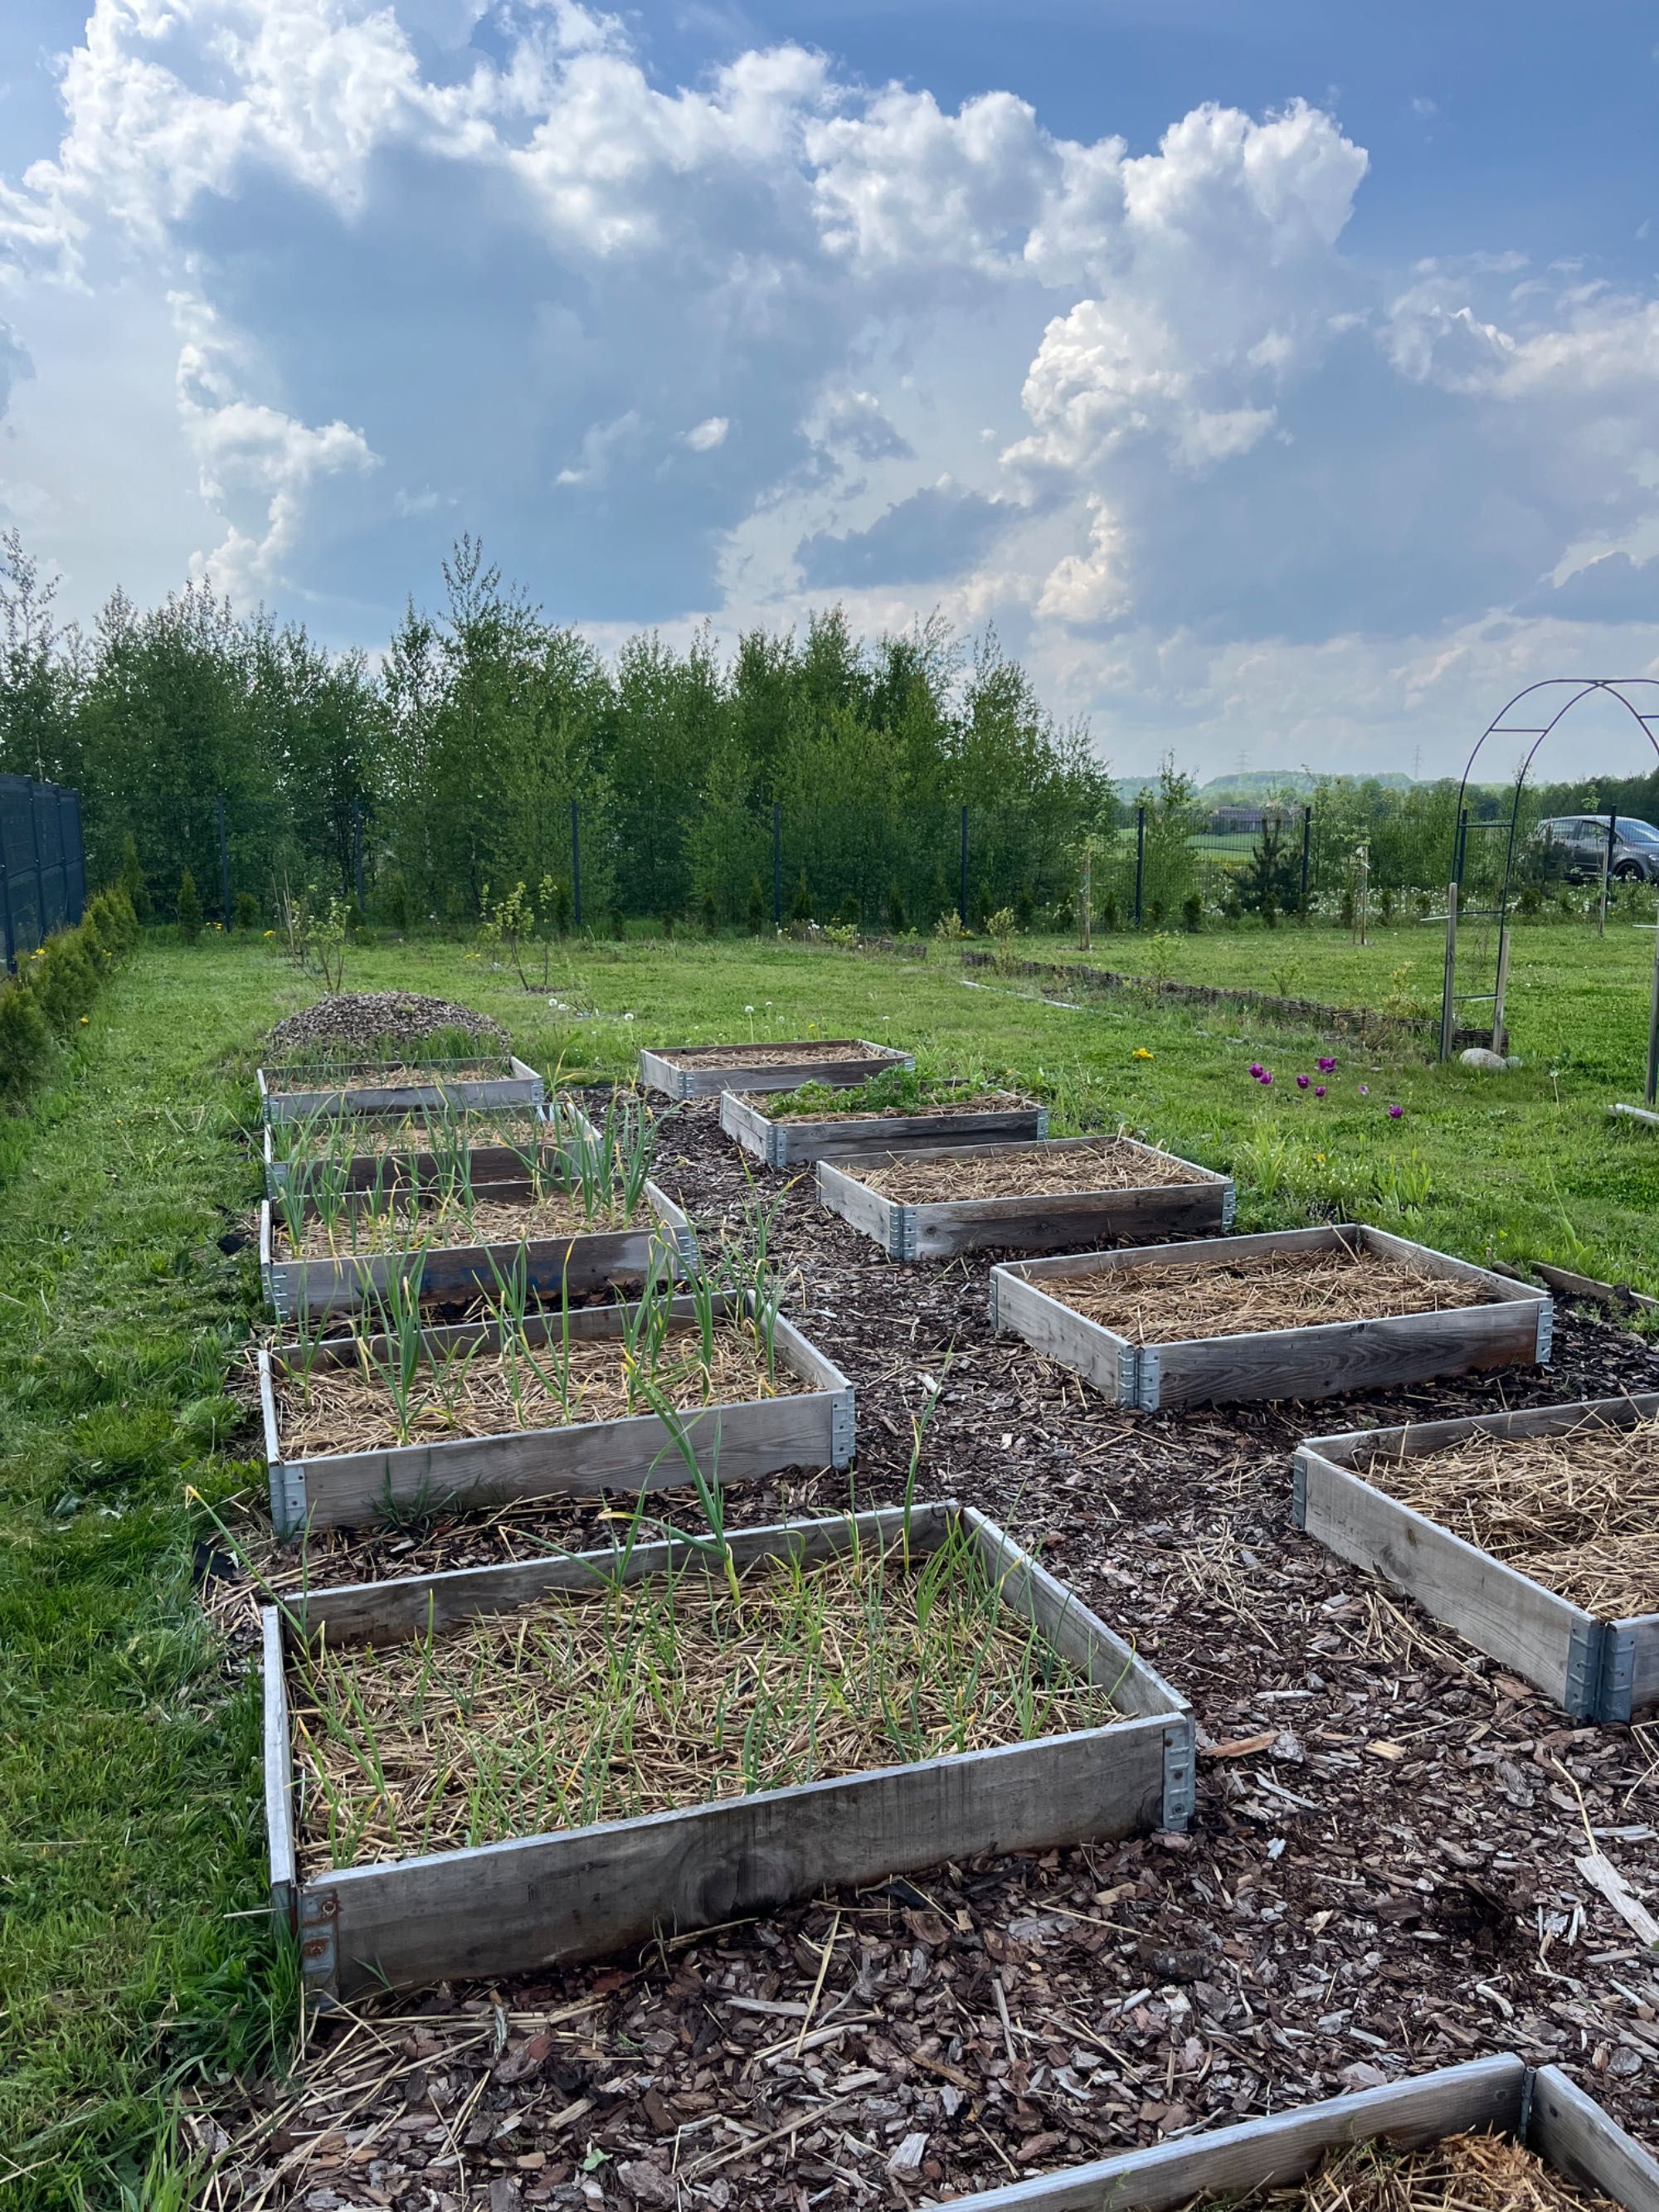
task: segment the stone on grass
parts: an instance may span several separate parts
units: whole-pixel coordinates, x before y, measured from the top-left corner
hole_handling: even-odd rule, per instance
[[[1463,1051],[1460,1055],[1460,1061],[1462,1066],[1486,1073],[1506,1073],[1510,1065],[1505,1058],[1486,1048],[1473,1047]]]

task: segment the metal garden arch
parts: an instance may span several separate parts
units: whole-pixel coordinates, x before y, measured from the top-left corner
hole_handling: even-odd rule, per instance
[[[1455,1009],[1460,1003],[1492,1003],[1493,1048],[1502,1041],[1508,972],[1510,891],[1523,789],[1536,752],[1563,720],[1586,697],[1604,693],[1621,705],[1649,741],[1659,765],[1659,678],[1562,678],[1539,679],[1516,694],[1484,731],[1470,753],[1459,785],[1448,890],[1447,930],[1439,1054],[1442,1062],[1450,1059],[1456,1034]],[[1497,924],[1497,963],[1492,991],[1460,994],[1455,988],[1460,895],[1471,828],[1502,833],[1505,847],[1496,907],[1466,910],[1462,919],[1494,919]],[[1508,736],[1530,739],[1517,773],[1508,819],[1470,824],[1467,805],[1468,787],[1480,754],[1489,738]],[[1646,1104],[1652,1109],[1659,1086],[1659,939],[1657,935],[1645,1090]],[[1527,702],[1536,699],[1538,722],[1515,726],[1508,718]],[[1650,701],[1645,709],[1637,703],[1639,697]]]

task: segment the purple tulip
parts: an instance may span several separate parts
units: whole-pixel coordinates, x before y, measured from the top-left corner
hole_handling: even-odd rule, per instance
[[[1260,1080],[1264,1072],[1262,1065],[1258,1061],[1250,1064],[1249,1073],[1252,1078]]]
[[[1298,1073],[1295,1079],[1297,1086],[1299,1090],[1305,1091],[1310,1087],[1311,1079],[1305,1074]]]
[[[1334,1071],[1337,1064],[1335,1057],[1322,1056],[1318,1060],[1316,1064],[1320,1072],[1323,1073],[1328,1073]]]
[[[1316,1099],[1323,1099],[1327,1094],[1326,1085],[1320,1085],[1314,1087],[1313,1094]]]
[[[1363,1097],[1369,1095],[1369,1085],[1365,1084],[1361,1084],[1358,1086],[1358,1095]]]
[[[1271,1086],[1273,1078],[1271,1070],[1264,1070],[1260,1079],[1263,1086]]]
[[[1403,1117],[1405,1111],[1403,1105],[1391,1103],[1387,1110],[1389,1120],[1398,1120]]]

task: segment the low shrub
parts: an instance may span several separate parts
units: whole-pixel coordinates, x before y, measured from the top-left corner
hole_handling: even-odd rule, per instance
[[[195,944],[200,937],[204,921],[204,912],[192,872],[187,868],[182,872],[176,902],[175,914],[179,939],[185,944]]]
[[[89,900],[81,923],[57,933],[20,964],[20,973],[14,978],[0,977],[0,1103],[17,1108],[51,1071],[54,1037],[69,1038],[86,1018],[109,967],[137,941],[139,927],[130,895],[122,882]]]

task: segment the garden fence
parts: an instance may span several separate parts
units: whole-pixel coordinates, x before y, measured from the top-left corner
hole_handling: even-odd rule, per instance
[[[85,906],[86,876],[79,794],[76,790],[22,775],[0,774],[0,950],[7,969],[13,969],[56,930],[80,922]]]

